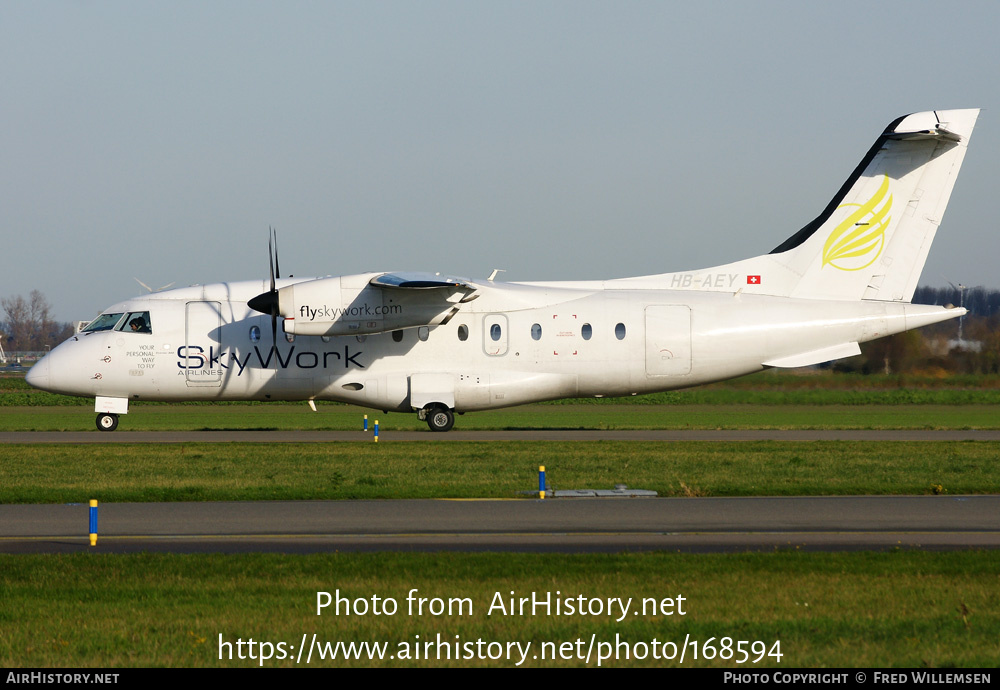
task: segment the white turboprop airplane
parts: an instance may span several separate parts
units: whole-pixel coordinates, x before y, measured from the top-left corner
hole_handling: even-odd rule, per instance
[[[604,281],[519,283],[473,280],[412,273],[378,273],[311,279],[275,279],[277,260],[272,251],[270,280],[212,284],[156,292],[115,304],[36,364],[27,375],[28,384],[52,392],[96,398],[97,429],[114,431],[130,400],[334,400],[387,411],[415,411],[435,431],[449,430],[457,413],[570,397],[624,396],[681,388],[744,375],[769,367],[800,367],[860,354],[859,343],[963,315],[964,309],[909,304],[956,180],[979,110],[928,111],[898,118],[888,126],[821,214],[768,254],[708,269]]]

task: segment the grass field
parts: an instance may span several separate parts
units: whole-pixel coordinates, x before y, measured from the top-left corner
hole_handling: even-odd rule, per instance
[[[395,498],[510,498],[537,487],[537,467],[545,464],[550,488],[612,488],[616,484],[654,490],[662,496],[842,495],[870,494],[993,493],[1000,491],[1000,444],[991,442],[671,442],[544,442],[512,442],[269,444],[68,445],[0,446],[0,500],[5,503],[47,503],[84,502],[90,498],[119,502],[202,500],[390,499]]]
[[[663,643],[684,646],[684,638],[698,642],[698,659],[688,646],[683,666],[721,666],[735,669],[825,667],[996,667],[1000,642],[1000,555],[995,552],[810,554],[779,552],[737,555],[631,554],[603,555],[461,554],[329,554],[293,557],[269,555],[0,556],[0,664],[4,666],[124,667],[129,666],[242,667],[262,665],[258,659],[219,658],[220,635],[237,657],[237,640],[272,643],[272,657],[263,666],[291,667],[304,634],[324,642],[389,643],[387,655],[408,651],[412,660],[312,660],[309,666],[515,666],[523,654],[514,650],[509,658],[497,643],[531,643],[523,666],[597,666],[597,654],[617,651],[619,658],[601,661],[606,666],[680,666],[679,653]],[[512,595],[518,598],[532,595],[587,599],[634,598],[628,614],[545,615],[544,608],[518,615],[489,606]],[[336,615],[331,607],[316,616],[317,592],[338,592],[346,599],[391,599],[398,605],[395,615]],[[416,597],[469,600],[461,615],[430,615],[430,600],[422,615],[410,615],[406,595],[416,588]],[[436,642],[439,634],[452,658],[435,646],[413,661],[417,642]],[[737,641],[761,643],[745,663],[737,663]],[[673,609],[641,610],[641,599],[674,599]],[[495,644],[481,651],[500,655],[498,659],[458,658],[477,653],[476,641]],[[570,658],[541,659],[545,642]],[[616,639],[647,658],[628,658]],[[584,657],[593,640],[606,646],[594,647],[589,664]],[[652,658],[654,639],[662,657]]]
[[[769,405],[728,404],[712,405],[533,405],[456,416],[455,430],[514,429],[1000,429],[1000,405],[809,405],[791,404]],[[322,405],[315,414],[304,404],[273,404],[253,406],[237,405],[160,405],[130,406],[130,413],[120,419],[119,431],[211,430],[360,430],[365,413],[371,425],[378,418],[382,430],[428,430],[415,414],[385,413],[344,405]],[[96,431],[93,408],[65,407],[10,407],[0,409],[0,431]]]
[[[967,376],[943,378],[928,376],[863,376],[822,372],[808,375],[768,372],[695,389],[626,398],[569,400],[461,415],[456,418],[456,429],[716,429],[1000,429],[1000,376]],[[199,403],[165,404],[136,402],[121,422],[121,430],[229,430],[233,429],[340,430],[360,429],[365,413],[387,430],[427,429],[413,414],[387,413],[339,404],[318,402],[318,412],[312,412],[305,403]],[[21,377],[0,377],[0,431],[95,431],[93,400],[56,395],[30,389]]]

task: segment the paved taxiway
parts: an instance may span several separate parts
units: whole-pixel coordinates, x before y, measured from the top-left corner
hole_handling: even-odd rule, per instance
[[[526,551],[579,552],[641,550],[735,551],[786,548],[820,550],[1000,548],[1000,495],[971,496],[603,499],[426,500],[166,503],[109,503],[99,506],[99,545],[88,546],[88,505],[0,505],[0,552],[125,552],[148,551],[193,552],[300,552],[401,550]]]

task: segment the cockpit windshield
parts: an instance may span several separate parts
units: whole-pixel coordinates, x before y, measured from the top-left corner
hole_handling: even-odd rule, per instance
[[[123,332],[128,332],[150,334],[152,333],[150,314],[147,310],[142,312],[114,313],[106,313],[101,315],[83,329],[80,333],[87,333],[113,330]]]
[[[149,312],[132,312],[127,314],[125,318],[117,330],[128,332],[151,334],[152,332]]]
[[[152,325],[149,320],[149,311],[132,311],[125,315],[125,319],[121,323],[117,330],[122,331],[136,333],[153,333]]]
[[[101,315],[85,327],[81,332],[85,333],[90,332],[106,331],[111,330],[117,325],[124,313],[107,313]]]

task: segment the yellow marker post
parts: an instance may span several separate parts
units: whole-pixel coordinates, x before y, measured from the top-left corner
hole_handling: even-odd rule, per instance
[[[94,499],[89,500],[90,510],[89,509],[90,516],[90,546],[96,546],[98,533],[97,520],[97,511],[98,501]]]
[[[375,418],[374,425],[374,442],[376,443],[378,442],[379,432],[379,420]]]

